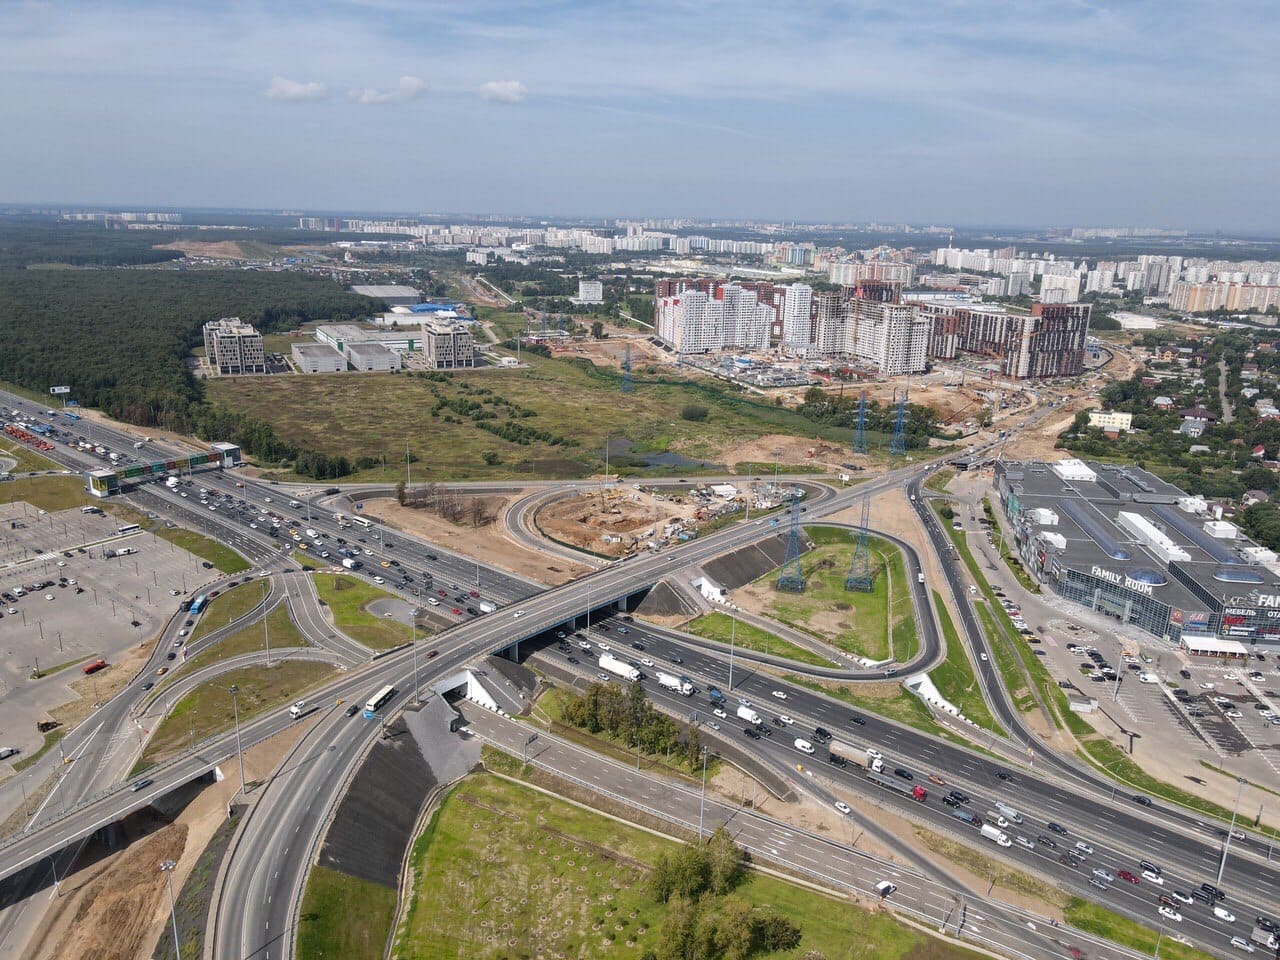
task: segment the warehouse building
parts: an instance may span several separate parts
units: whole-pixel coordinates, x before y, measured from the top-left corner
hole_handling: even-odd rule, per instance
[[[294,365],[301,373],[308,374],[344,372],[347,368],[346,357],[329,345],[319,343],[293,344],[291,350]]]
[[[262,337],[251,325],[243,322],[238,318],[224,318],[204,323],[203,334],[207,362],[212,372],[220,376],[255,374],[265,374],[267,369]]]
[[[1275,553],[1248,540],[1235,525],[1210,516],[1207,503],[1139,468],[1069,459],[1054,463],[997,461],[993,483],[1010,521],[1012,544],[1027,570],[1043,584],[1064,598],[1178,644],[1195,655],[1220,656],[1244,648],[1280,650],[1280,566]]]
[[[473,368],[475,364],[475,344],[470,329],[464,324],[442,320],[427,320],[422,324],[424,353],[428,367],[439,370],[450,369]]]
[[[399,371],[403,365],[400,353],[376,342],[364,341],[347,343],[344,349],[345,357],[355,370],[370,372]]]
[[[380,300],[391,306],[403,305],[407,306],[418,303],[422,298],[421,292],[415,288],[405,285],[355,285],[350,288],[353,293]]]
[[[315,335],[318,342],[329,345],[345,354],[347,344],[362,342],[378,343],[391,350],[403,353],[421,351],[423,347],[421,332],[413,330],[382,331],[352,323],[319,325],[316,329]]]

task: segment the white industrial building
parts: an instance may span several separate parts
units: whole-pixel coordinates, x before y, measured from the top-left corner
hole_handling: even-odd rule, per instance
[[[417,352],[423,349],[421,331],[410,330],[380,331],[352,323],[341,323],[320,325],[314,330],[317,341],[328,344],[344,354],[347,344],[361,342],[379,343],[389,349],[399,352]]]
[[[399,371],[403,365],[400,353],[376,342],[364,341],[362,342],[350,342],[345,345],[344,352],[353,369],[368,372],[378,372]]]
[[[345,356],[329,345],[318,343],[305,343],[291,345],[291,352],[294,365],[303,374],[330,373],[343,372],[348,368]]]
[[[265,374],[267,369],[262,337],[251,325],[236,318],[224,318],[204,323],[203,336],[207,362],[212,372],[220,376],[252,374]]]
[[[577,297],[571,301],[578,304],[598,304],[603,303],[603,285],[601,281],[589,280],[579,280]]]

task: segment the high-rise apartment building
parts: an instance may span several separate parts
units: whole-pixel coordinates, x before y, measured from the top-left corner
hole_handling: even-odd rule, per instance
[[[960,351],[982,355],[999,361],[1001,375],[1021,379],[1078,375],[1083,369],[1084,350],[1090,314],[1090,304],[1033,304],[1031,315],[1010,313],[995,304],[925,303],[919,305],[920,312],[931,324],[931,354],[938,359],[954,359]]]
[[[920,315],[916,305],[855,298],[849,301],[849,325],[852,335],[852,357],[875,366],[881,376],[895,376],[922,372],[926,369],[931,328],[930,320]]]
[[[780,315],[782,324],[781,333],[781,340],[784,346],[795,352],[804,353],[809,350],[813,339],[813,289],[805,284],[794,284],[780,289],[784,291],[780,304],[775,298],[775,307]]]
[[[263,374],[267,372],[262,336],[250,325],[237,318],[223,318],[204,323],[203,334],[207,363],[214,373],[221,376],[252,374]]]
[[[657,283],[655,302],[655,325],[659,338],[679,353],[704,353],[728,349],[762,350],[768,348],[770,330],[776,315],[773,305],[762,302],[756,286],[716,280],[664,280]],[[772,299],[771,285],[765,295]]]
[[[1040,298],[1043,303],[1063,304],[1078,301],[1080,293],[1080,276],[1073,271],[1069,274],[1063,273],[1051,273],[1047,272],[1042,276],[1041,283]]]

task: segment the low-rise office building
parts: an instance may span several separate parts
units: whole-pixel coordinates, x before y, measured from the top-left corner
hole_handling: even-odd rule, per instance
[[[204,323],[203,336],[207,362],[212,372],[220,376],[254,374],[265,374],[267,369],[262,337],[251,325],[236,318],[223,318]]]
[[[475,344],[470,328],[463,323],[441,321],[427,321],[422,324],[424,354],[428,367],[436,370],[471,368],[475,366]]]
[[[291,345],[292,358],[296,368],[302,373],[307,374],[344,372],[347,368],[346,357],[329,345],[318,343],[305,343]]]

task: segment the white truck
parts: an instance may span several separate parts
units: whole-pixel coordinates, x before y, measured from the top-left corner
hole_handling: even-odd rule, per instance
[[[1001,847],[1011,847],[1011,842],[1005,833],[996,826],[991,824],[984,823],[980,829],[981,837],[991,840]]]
[[[175,476],[170,476],[165,480],[165,484],[170,490],[176,489],[179,484],[179,479]]]
[[[664,672],[658,672],[657,677],[659,685],[667,689],[687,697],[694,693],[694,684],[686,677],[680,677]]]
[[[307,537],[313,540],[319,537],[319,533],[314,529],[310,528],[306,528],[305,533]]]
[[[296,720],[312,712],[316,708],[305,701],[301,700],[294,703],[289,709],[290,717]]]
[[[362,567],[362,562],[358,560],[348,557],[341,560],[342,566],[350,570],[356,570]]]
[[[737,717],[754,725],[762,723],[760,715],[749,706],[745,705],[739,705],[736,712]]]
[[[497,608],[495,604],[489,601],[481,600],[477,605],[481,613],[490,613],[495,612]]]
[[[630,664],[608,653],[603,653],[599,658],[598,664],[601,669],[633,682],[640,681],[640,671]]]

